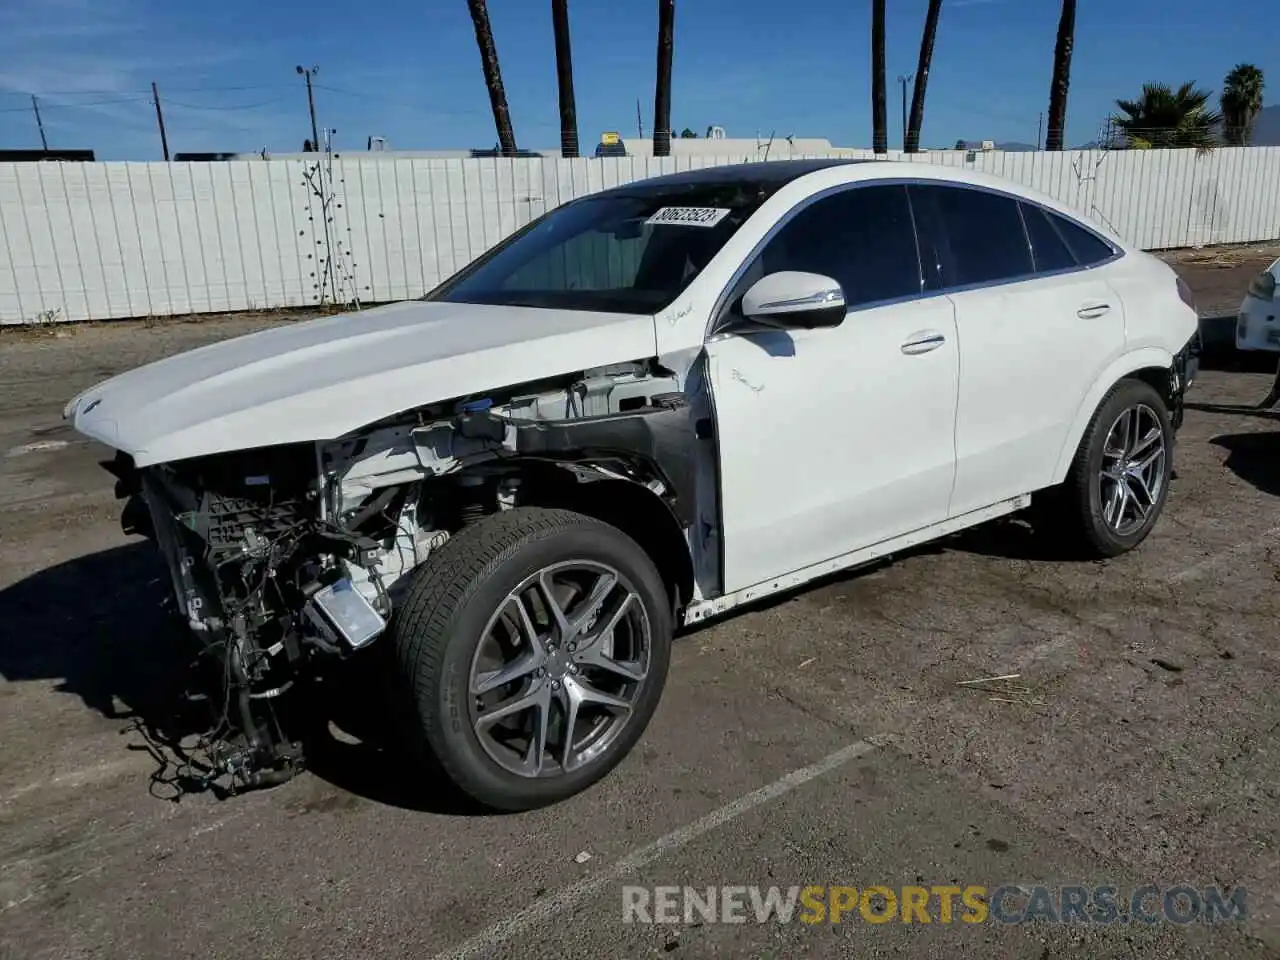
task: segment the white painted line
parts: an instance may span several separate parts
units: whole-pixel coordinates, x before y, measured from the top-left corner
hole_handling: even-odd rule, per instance
[[[1280,525],[1267,530],[1257,537],[1212,555],[1196,563],[1173,575],[1170,579],[1174,582],[1184,582],[1198,577],[1224,564],[1260,549],[1273,542],[1280,536]]]
[[[15,457],[38,452],[45,452],[63,449],[73,444],[79,444],[87,441],[47,440],[34,442],[12,448],[7,453],[7,457]]]
[[[771,802],[802,785],[820,777],[888,742],[890,737],[871,737],[848,745],[814,764],[800,769],[707,814],[695,821],[670,833],[624,857],[605,869],[582,879],[494,924],[451,950],[438,954],[433,960],[457,960],[498,948],[539,923],[561,920],[574,908],[609,885],[661,858],[665,853],[679,848],[755,808]]]

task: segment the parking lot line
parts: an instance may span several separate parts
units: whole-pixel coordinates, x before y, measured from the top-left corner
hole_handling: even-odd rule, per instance
[[[539,923],[563,917],[576,906],[596,895],[606,886],[649,865],[670,851],[677,849],[754,809],[776,800],[798,787],[832,772],[846,763],[890,742],[890,736],[873,736],[850,744],[811,765],[798,769],[707,814],[620,859],[610,866],[562,889],[499,921],[450,950],[438,954],[433,960],[458,960],[497,948]]]

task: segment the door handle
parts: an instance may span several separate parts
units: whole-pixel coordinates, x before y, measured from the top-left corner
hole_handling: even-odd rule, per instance
[[[1111,310],[1111,306],[1106,303],[1097,303],[1083,306],[1077,310],[1077,316],[1083,319],[1093,319],[1104,315]]]
[[[915,334],[911,339],[902,344],[901,351],[907,355],[920,355],[936,349],[945,343],[945,338],[943,334],[936,332],[929,331]]]

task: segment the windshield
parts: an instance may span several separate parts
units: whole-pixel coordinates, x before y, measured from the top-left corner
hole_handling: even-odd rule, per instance
[[[649,314],[659,312],[681,294],[767,195],[758,183],[730,182],[674,185],[661,190],[639,187],[633,192],[611,192],[578,200],[552,211],[502,243],[424,298],[452,302]]]

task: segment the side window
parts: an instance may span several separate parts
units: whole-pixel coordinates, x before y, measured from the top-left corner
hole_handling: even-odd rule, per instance
[[[1007,280],[1032,274],[1034,269],[1030,250],[1016,199],[977,189],[931,185],[912,187],[912,193],[928,203],[945,234],[949,255],[944,265],[947,287]]]
[[[1049,214],[1042,208],[1034,204],[1023,202],[1021,206],[1024,222],[1031,245],[1036,272],[1047,272],[1077,267],[1077,260],[1053,224],[1048,218]]]
[[[1082,266],[1090,266],[1108,259],[1114,255],[1111,247],[1093,233],[1081,227],[1065,217],[1046,210],[1045,214],[1056,227],[1078,262]]]
[[[812,272],[830,276],[840,283],[849,306],[920,294],[921,275],[911,211],[906,188],[898,185],[856,187],[816,201],[785,224],[760,253],[760,261],[751,272],[753,278],[784,270]]]

